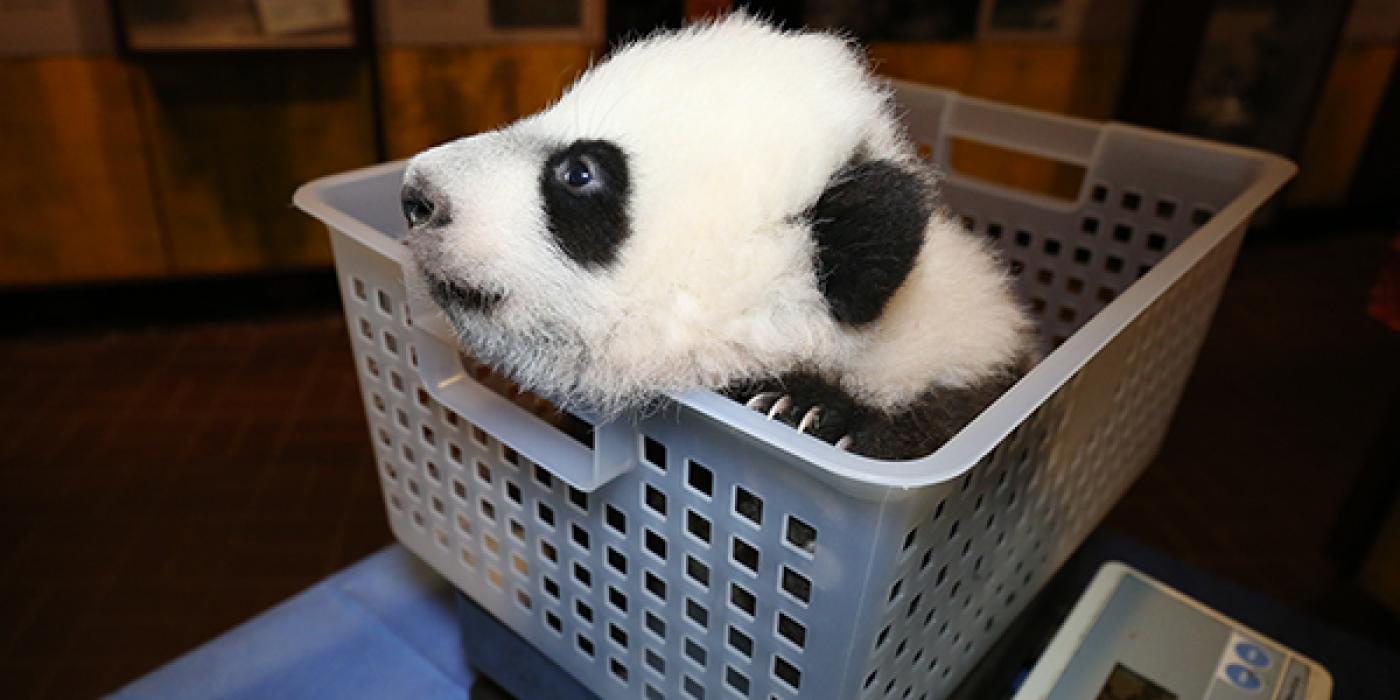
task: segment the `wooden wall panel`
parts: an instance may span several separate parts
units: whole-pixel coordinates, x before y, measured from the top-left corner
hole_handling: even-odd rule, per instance
[[[144,150],[127,68],[110,56],[59,56],[0,59],[0,215],[0,285],[108,279],[161,274],[167,269]]]
[[[169,245],[172,271],[178,274],[218,273],[330,264],[329,242],[322,226],[289,206],[295,187],[316,177],[372,164],[376,159],[368,58],[337,52],[333,54],[225,55],[146,59],[137,64],[137,84],[144,129],[149,133],[157,196]]]
[[[1299,173],[1287,196],[1289,205],[1304,207],[1339,206],[1345,204],[1358,165],[1397,58],[1397,47],[1394,43],[1344,45],[1339,48],[1314,109],[1305,142],[1299,158]]]
[[[380,51],[380,75],[386,148],[390,158],[404,158],[433,145],[498,126],[541,109],[558,96],[587,65],[595,51],[591,46],[574,44],[517,44],[471,47],[385,47]]]

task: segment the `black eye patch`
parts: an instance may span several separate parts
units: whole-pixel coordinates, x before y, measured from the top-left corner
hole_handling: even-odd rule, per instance
[[[614,144],[601,140],[581,140],[553,152],[546,161],[540,175],[540,186],[549,230],[560,248],[568,257],[584,267],[595,268],[611,264],[630,231],[628,208],[630,186],[626,155]]]

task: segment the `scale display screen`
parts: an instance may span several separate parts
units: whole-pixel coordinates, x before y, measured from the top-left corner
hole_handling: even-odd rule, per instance
[[[1097,696],[1096,700],[1178,700],[1178,696],[1118,662],[1114,667]]]

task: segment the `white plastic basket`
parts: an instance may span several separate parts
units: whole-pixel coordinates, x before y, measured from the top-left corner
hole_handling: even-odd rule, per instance
[[[389,164],[318,180],[296,192],[296,205],[329,225],[390,525],[398,539],[480,604],[602,697],[942,697],[948,693],[1155,455],[1201,343],[1250,217],[1293,173],[1291,163],[1267,154],[1114,124],[1100,124],[1009,107],[936,89],[898,85],[911,131],[945,170],[942,197],[975,228],[1002,241],[1047,338],[1066,338],[1036,368],[937,453],[920,460],[887,463],[847,454],[712,393],[688,393],[660,413],[597,426],[590,448],[478,381],[462,363],[440,314],[406,297],[398,195],[402,164]],[[1077,201],[1063,201],[979,181],[948,169],[951,137],[1083,166],[1087,172]]]

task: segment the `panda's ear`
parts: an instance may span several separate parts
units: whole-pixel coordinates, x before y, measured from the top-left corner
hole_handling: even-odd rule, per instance
[[[849,164],[838,171],[818,200],[806,213],[815,239],[818,283],[835,318],[842,323],[857,325],[867,323],[879,317],[889,299],[907,277],[924,242],[924,231],[931,213],[929,185],[921,176],[890,161],[867,160]]]

